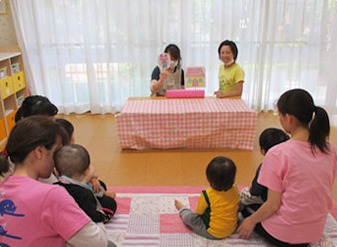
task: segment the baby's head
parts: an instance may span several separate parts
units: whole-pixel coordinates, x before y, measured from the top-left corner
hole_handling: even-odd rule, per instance
[[[261,151],[262,154],[265,155],[269,149],[278,144],[286,141],[290,139],[290,138],[283,130],[275,128],[267,128],[260,134],[259,143]]]
[[[64,175],[68,177],[73,179],[81,177],[85,175],[89,168],[90,164],[90,157],[88,152],[83,146],[76,144],[70,144],[60,148],[54,155],[54,159],[55,167],[59,175]]]
[[[206,170],[206,175],[211,187],[216,190],[221,191],[226,191],[230,189],[233,185],[235,181],[236,170],[236,166],[234,162],[230,159],[225,157],[220,156],[212,159],[208,166]]]

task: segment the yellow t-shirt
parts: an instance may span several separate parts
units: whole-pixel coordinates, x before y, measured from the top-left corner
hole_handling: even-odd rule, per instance
[[[211,210],[210,215],[210,222],[208,230],[207,228],[208,233],[217,238],[224,238],[229,236],[234,233],[237,227],[238,221],[238,211],[240,199],[238,190],[237,185],[233,185],[231,189],[227,191],[218,191],[212,188],[205,189],[206,190],[210,203]],[[196,213],[201,216],[205,211],[208,205],[203,194],[201,192],[200,198],[197,204],[196,209]]]
[[[233,65],[226,69],[224,65],[220,65],[218,77],[219,81],[219,91],[227,93],[235,90],[238,82],[244,81],[244,72],[243,70],[238,64],[234,63]]]

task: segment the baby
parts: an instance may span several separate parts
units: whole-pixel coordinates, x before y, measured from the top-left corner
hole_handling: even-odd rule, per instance
[[[91,189],[86,182],[86,177],[92,173],[90,165],[90,157],[88,152],[83,146],[76,144],[69,144],[61,148],[55,153],[54,158],[55,167],[59,175],[59,180],[56,184],[63,186],[75,200],[85,213],[95,222],[107,222],[112,218],[116,211],[117,205],[114,198],[106,195],[102,195],[102,200],[98,200]]]

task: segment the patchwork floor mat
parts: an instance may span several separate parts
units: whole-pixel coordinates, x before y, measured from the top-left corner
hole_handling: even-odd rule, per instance
[[[207,246],[212,247],[223,246],[241,246],[245,247],[254,246],[271,246],[264,242],[259,236],[255,234],[248,240],[240,239],[236,233],[229,238],[221,240],[209,240],[195,234],[181,222],[178,212],[174,205],[174,200],[178,199],[193,209],[195,208],[200,192],[205,187],[110,187],[109,190],[115,191],[117,195],[118,208],[115,216],[109,223],[105,225],[110,239],[119,246],[152,246],[183,247],[198,246],[202,247]],[[328,217],[325,228],[325,234],[329,240],[335,246],[337,246],[337,206],[335,206]],[[316,246],[326,246],[321,244]]]

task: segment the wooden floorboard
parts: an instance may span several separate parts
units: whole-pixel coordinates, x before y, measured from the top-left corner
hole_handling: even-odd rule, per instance
[[[263,159],[258,143],[258,136],[267,127],[280,127],[278,120],[278,116],[272,113],[259,113],[257,126],[255,146],[253,150],[213,149],[184,149],[162,150],[148,150],[144,151],[130,150],[121,150],[118,143],[114,115],[110,114],[102,115],[93,115],[89,114],[77,115],[60,115],[57,117],[62,117],[67,119],[72,122],[75,127],[75,139],[76,143],[81,144],[87,148],[90,154],[92,163],[101,179],[108,185],[113,186],[204,186],[208,184],[205,175],[205,170],[210,160],[216,156],[226,156],[232,159],[237,165],[237,171],[236,184],[249,186],[254,176],[257,167]],[[337,143],[337,134],[336,127],[332,127],[330,138],[332,142]]]

